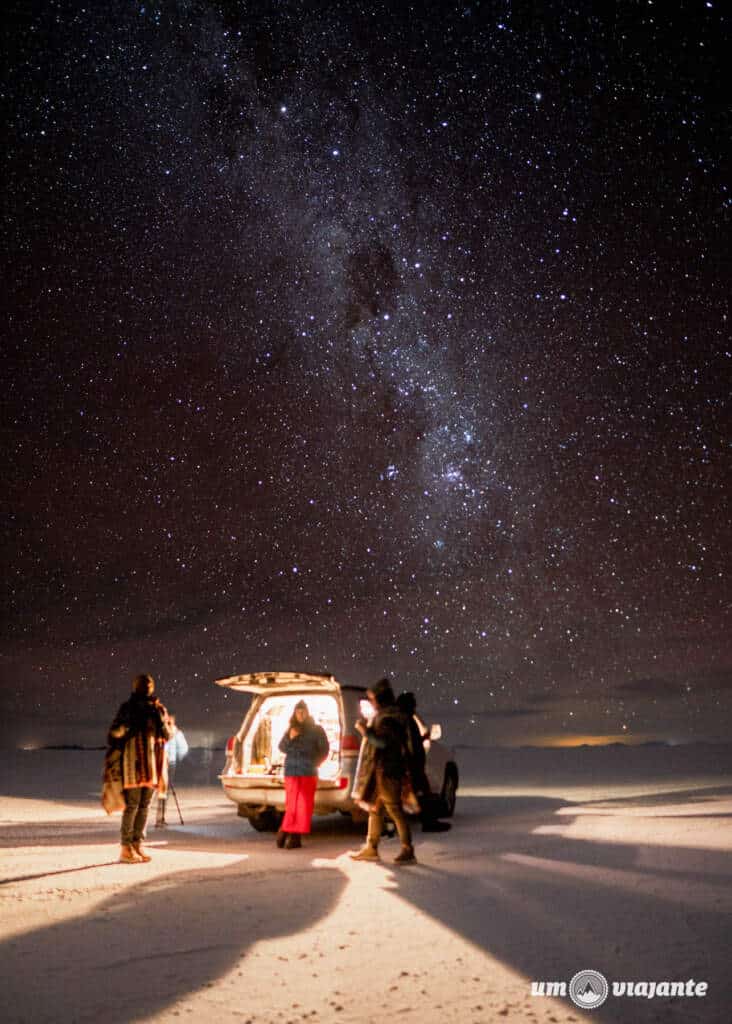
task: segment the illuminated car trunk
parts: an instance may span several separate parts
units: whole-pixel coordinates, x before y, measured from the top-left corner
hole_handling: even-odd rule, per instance
[[[282,785],[285,755],[279,750],[280,741],[286,733],[295,707],[299,700],[305,699],[309,711],[316,724],[323,728],[329,741],[329,755],[317,771],[321,783],[336,783],[340,773],[342,737],[342,720],[341,703],[338,695],[331,693],[288,693],[284,692],[263,696],[253,710],[254,713],[242,738],[240,759],[236,765],[236,775],[255,781],[264,787]]]

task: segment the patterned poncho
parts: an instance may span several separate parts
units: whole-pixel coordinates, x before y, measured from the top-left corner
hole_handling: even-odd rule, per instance
[[[172,732],[167,723],[167,712],[157,698],[134,695],[119,708],[108,734],[108,747],[105,759],[102,802],[108,813],[124,807],[123,788],[148,787],[163,792],[167,789],[167,759],[164,745]]]

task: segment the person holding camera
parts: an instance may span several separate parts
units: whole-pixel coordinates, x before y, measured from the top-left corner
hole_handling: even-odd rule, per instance
[[[393,820],[398,833],[402,848],[395,859],[395,864],[406,865],[416,863],[412,839],[411,830],[402,806],[405,796],[414,797],[411,780],[414,773],[411,740],[406,717],[399,709],[389,680],[384,677],[367,690],[367,696],[375,712],[369,723],[360,718],[355,725],[363,739],[351,795],[355,802],[368,811],[367,841],[362,849],[350,855],[354,861],[379,861],[378,845],[382,834],[385,813]]]
[[[150,856],[141,848],[150,804],[154,791],[163,792],[167,785],[167,757],[165,745],[172,733],[166,709],[154,694],[156,683],[150,674],[141,674],[134,678],[131,698],[121,705],[109,729],[108,740],[111,753],[117,753],[124,808],[122,816],[120,863],[138,863],[150,861]]]
[[[304,700],[300,700],[295,706],[288,728],[279,744],[279,750],[285,754],[284,771],[285,793],[285,814],[276,841],[277,848],[301,848],[301,835],[310,833],[319,766],[327,759],[329,751],[329,741],[323,728],[315,723]]]

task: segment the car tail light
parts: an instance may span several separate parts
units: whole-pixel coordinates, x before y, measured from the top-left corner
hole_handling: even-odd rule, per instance
[[[228,757],[233,754],[236,737],[232,736],[228,738],[226,745],[226,753]]]
[[[338,781],[338,789],[346,789],[349,784],[349,778],[346,776],[341,776]]]
[[[342,744],[342,751],[359,751],[361,743],[360,737],[352,734],[348,734],[343,737]]]

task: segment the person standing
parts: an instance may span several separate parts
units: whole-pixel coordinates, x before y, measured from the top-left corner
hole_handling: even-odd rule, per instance
[[[108,738],[110,749],[119,751],[122,792],[124,804],[121,826],[121,840],[120,863],[148,862],[151,858],[142,848],[142,841],[153,792],[165,790],[167,778],[167,758],[165,746],[171,734],[167,711],[161,702],[154,696],[155,682],[150,674],[141,674],[134,678],[131,698],[121,705],[109,729]]]
[[[405,716],[409,732],[412,756],[411,776],[413,788],[421,809],[420,817],[423,832],[444,832],[450,830],[450,823],[439,821],[439,797],[432,793],[426,773],[426,759],[424,742],[427,736],[422,734],[421,727],[416,718],[417,701],[412,692],[403,692],[396,698],[396,704]]]
[[[284,771],[285,793],[285,813],[276,841],[277,848],[301,848],[301,835],[310,833],[317,780],[318,768],[329,755],[329,743],[325,730],[314,722],[304,700],[300,700],[295,707],[287,729],[280,742],[279,749],[285,754]]]
[[[374,861],[379,860],[378,845],[382,834],[384,810],[395,823],[402,847],[394,862],[401,865],[416,863],[410,827],[402,808],[402,789],[412,770],[409,732],[405,716],[397,706],[389,679],[381,679],[366,693],[376,713],[369,725],[361,718],[356,723],[356,727],[363,737],[352,795],[355,801],[367,806],[369,811],[367,841],[362,849],[350,855],[353,860]]]
[[[178,764],[186,757],[189,751],[189,746],[182,730],[177,727],[175,715],[169,714],[169,723],[172,734],[165,747],[168,761],[168,783],[166,789],[158,792],[156,822],[156,827],[162,827],[166,825],[165,816],[168,793],[173,787]]]

